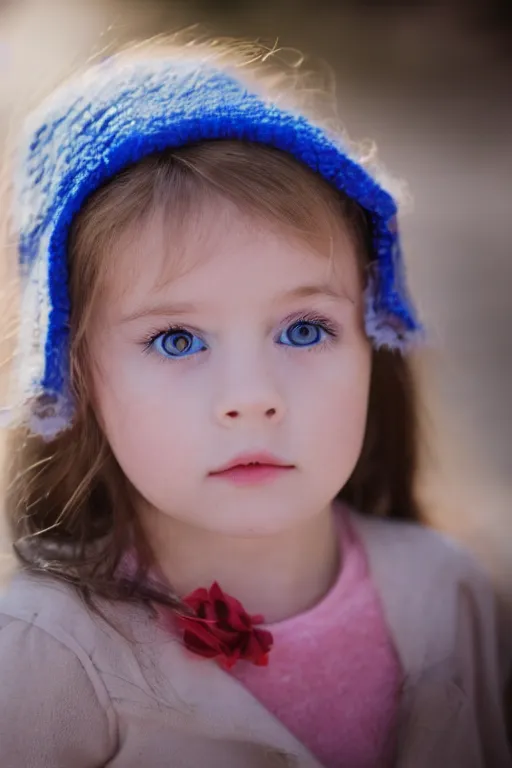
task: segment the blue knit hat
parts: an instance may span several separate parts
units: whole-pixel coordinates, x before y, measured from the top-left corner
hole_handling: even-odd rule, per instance
[[[114,58],[93,66],[77,79],[54,92],[26,121],[15,187],[14,219],[19,239],[19,254],[23,283],[22,318],[19,352],[19,367],[23,400],[28,409],[27,420],[33,432],[51,438],[72,423],[73,402],[70,390],[69,331],[70,303],[68,288],[67,243],[71,223],[90,194],[118,172],[153,152],[207,140],[242,140],[267,145],[291,154],[365,209],[371,222],[375,264],[366,293],[366,332],[375,345],[405,351],[421,331],[405,283],[396,218],[397,208],[393,198],[368,174],[339,142],[304,117],[286,110],[261,97],[235,76],[205,63],[156,58],[126,60]]]

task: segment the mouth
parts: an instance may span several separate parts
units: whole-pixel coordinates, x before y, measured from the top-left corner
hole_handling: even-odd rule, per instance
[[[288,473],[296,467],[294,465],[268,453],[255,453],[253,454],[241,454],[209,474],[210,477],[222,479],[237,485],[253,485],[260,484],[275,479]]]

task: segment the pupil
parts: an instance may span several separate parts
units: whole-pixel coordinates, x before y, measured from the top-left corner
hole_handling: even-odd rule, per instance
[[[289,332],[289,336],[290,340],[298,345],[306,346],[316,342],[319,340],[319,335],[317,327],[311,323],[303,321],[304,322],[297,323]]]
[[[187,334],[183,333],[172,332],[167,334],[162,341],[162,345],[166,352],[170,355],[180,354],[189,351],[191,345],[191,341]]]
[[[174,344],[175,347],[178,352],[182,352],[185,351],[188,346],[188,340],[185,336],[181,335],[176,338]]]

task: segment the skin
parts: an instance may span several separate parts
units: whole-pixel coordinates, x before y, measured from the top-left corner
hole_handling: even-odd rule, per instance
[[[248,611],[262,613],[269,623],[305,610],[320,599],[336,579],[341,555],[334,530],[333,499],[351,475],[361,450],[367,413],[371,353],[362,322],[362,290],[353,244],[341,225],[331,236],[331,260],[285,230],[244,213],[221,198],[208,201],[189,227],[185,221],[173,238],[172,224],[158,211],[122,241],[116,251],[116,278],[106,284],[90,330],[91,358],[94,362],[93,380],[99,417],[118,462],[133,486],[139,513],[160,569],[181,595],[218,580],[224,590],[240,599]],[[294,468],[268,482],[240,487],[209,474],[241,452],[269,451]],[[185,329],[175,336],[165,335],[170,325]],[[323,317],[331,333],[322,331]]]

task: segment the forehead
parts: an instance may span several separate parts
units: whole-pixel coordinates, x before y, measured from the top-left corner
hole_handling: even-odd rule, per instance
[[[234,204],[221,198],[210,198],[178,219],[165,213],[162,209],[155,210],[136,228],[128,229],[115,247],[112,263],[116,266],[110,271],[106,287],[109,300],[128,310],[149,297],[172,296],[173,300],[199,301],[211,304],[239,299],[245,301],[248,295],[263,300],[298,284],[330,284],[335,289],[341,289],[356,303],[361,290],[355,245],[342,223],[302,235],[297,229],[240,211]]]

